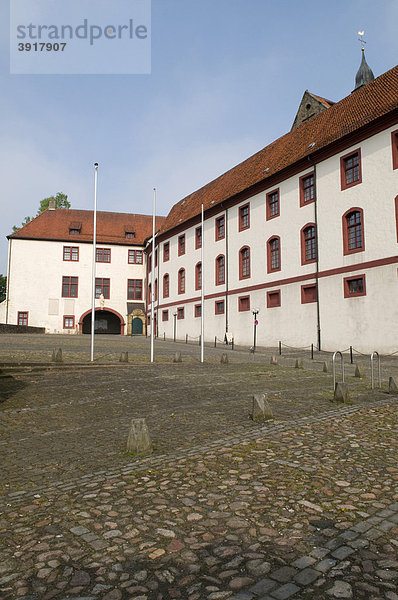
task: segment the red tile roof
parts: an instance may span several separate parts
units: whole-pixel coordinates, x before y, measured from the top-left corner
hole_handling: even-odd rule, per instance
[[[80,242],[92,242],[93,236],[93,211],[68,209],[58,209],[54,210],[46,210],[19,230],[8,237],[12,239],[29,239],[59,241]],[[97,242],[105,244],[142,245],[145,239],[152,235],[152,216],[148,215],[108,212],[97,211]],[[165,217],[156,217],[156,227],[159,228],[165,220]],[[135,238],[126,239],[126,232],[135,232]],[[81,229],[78,235],[68,233],[70,229]]]
[[[325,107],[329,108],[335,104],[335,102],[331,101],[319,96],[309,92],[311,95],[325,105]]]
[[[398,105],[398,65],[373,81],[355,91],[345,98],[278,139],[243,162],[174,205],[162,227],[161,233],[169,231],[190,219],[200,214],[202,201],[205,210],[217,205],[254,185],[266,180],[310,155],[322,149],[397,109]]]

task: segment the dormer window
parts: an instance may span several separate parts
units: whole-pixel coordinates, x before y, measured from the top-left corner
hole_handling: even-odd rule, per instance
[[[125,238],[128,239],[134,239],[135,237],[135,231],[130,228],[126,228],[125,231]]]
[[[81,228],[82,224],[79,222],[71,222],[69,225],[69,235],[79,235],[81,232]]]

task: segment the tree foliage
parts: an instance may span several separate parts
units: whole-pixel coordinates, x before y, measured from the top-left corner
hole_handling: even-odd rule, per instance
[[[5,275],[0,274],[0,302],[4,301],[6,296],[6,285],[7,279]]]
[[[37,211],[36,216],[40,215],[43,212],[48,209],[50,200],[55,200],[55,209],[62,208],[68,209],[71,207],[71,203],[66,199],[69,197],[61,192],[58,192],[54,197],[54,195],[44,199],[40,202],[39,207]],[[20,228],[24,226],[32,220],[32,217],[27,216],[22,223],[21,226],[13,226],[12,230],[15,232],[19,230]]]

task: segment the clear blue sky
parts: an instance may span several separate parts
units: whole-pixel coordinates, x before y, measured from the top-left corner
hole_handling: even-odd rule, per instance
[[[175,202],[252,154],[289,130],[305,88],[336,102],[351,92],[361,56],[357,30],[365,29],[367,59],[376,77],[396,64],[398,9],[398,0],[337,0],[330,2],[305,0],[152,0],[152,73],[148,75],[99,76],[9,75],[9,10],[7,0],[0,3],[0,139],[1,208],[0,231],[0,273],[6,273],[7,245],[5,236],[28,215],[34,216],[41,199],[59,191],[68,194],[73,208],[93,208],[93,162],[100,163],[98,204],[99,210],[150,213],[153,187],[158,189],[158,213],[166,215]]]

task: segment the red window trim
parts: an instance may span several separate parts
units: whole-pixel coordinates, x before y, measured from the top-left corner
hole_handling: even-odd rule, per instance
[[[163,310],[162,313],[162,321],[164,322],[169,320],[169,311],[167,310]]]
[[[134,264],[143,265],[143,252],[142,250],[134,249],[128,249],[128,264]],[[141,255],[141,262],[138,262],[137,259],[137,253],[138,251]],[[131,253],[135,253],[132,255],[134,258],[134,260],[130,260]]]
[[[79,282],[79,277],[77,276],[62,276],[61,291],[61,297],[70,298],[78,298]],[[75,278],[77,279],[76,288],[76,296],[72,296],[68,295],[69,296],[64,296],[63,291],[64,282],[64,278],[68,278],[70,280],[71,278]],[[69,291],[70,289],[71,284],[72,285],[69,281]]]
[[[167,298],[169,297],[170,289],[170,278],[169,273],[165,273],[163,277],[163,298]],[[167,290],[166,287],[166,280],[167,282]]]
[[[361,150],[362,149],[358,148],[346,154],[340,158],[340,165],[341,187],[342,191],[350,188],[362,183],[362,175],[361,154]],[[350,158],[357,154],[358,156],[359,179],[350,183],[346,184],[346,161]]]
[[[111,262],[111,248],[97,247],[96,248],[96,263],[101,263],[110,264]],[[109,249],[109,261],[101,260],[98,260],[98,252],[101,252],[102,256],[102,260],[103,258],[105,249],[107,252]]]
[[[202,227],[200,226],[195,229],[195,249],[199,249],[202,247],[202,235],[203,237]],[[199,243],[199,232],[201,232],[200,241],[201,243]]]
[[[275,235],[270,237],[267,241],[267,273],[272,273],[277,272],[281,270],[281,246],[280,237]],[[275,239],[277,239],[279,243],[279,267],[277,268],[271,268],[272,264],[271,257],[271,250],[270,243]]]
[[[279,289],[275,290],[267,291],[267,308],[273,308],[280,307],[281,305],[281,291],[282,290]],[[277,301],[272,300],[273,297],[277,297]]]
[[[225,261],[225,255],[221,254],[220,254],[216,257],[215,262],[215,285],[224,285],[226,277],[225,278],[226,273],[225,268],[226,268]],[[224,258],[224,280],[220,282],[219,275],[218,260],[221,258]]]
[[[201,268],[202,266],[202,264],[200,260],[195,266],[195,290],[200,290],[201,288],[201,284],[199,287],[199,276],[198,272],[199,264]],[[201,281],[202,279],[202,272],[201,274]],[[202,281],[201,282],[202,284]]]
[[[365,251],[364,221],[363,209],[358,207],[352,207],[344,213],[342,217],[343,239],[343,254],[348,255]],[[348,229],[347,216],[351,213],[356,211],[360,212],[361,216],[361,230],[362,246],[358,248],[349,249],[348,242]]]
[[[75,316],[73,315],[64,315],[63,318],[63,329],[74,329],[75,327]],[[65,323],[66,319],[72,319],[73,321],[73,322],[72,326],[68,327],[67,327]]]
[[[129,278],[127,281],[127,299],[130,300],[142,300],[143,296],[143,280],[141,279],[137,279]],[[141,297],[139,298],[135,297],[129,297],[129,288],[132,287],[134,291],[134,295],[135,294],[137,286],[136,283],[130,286],[129,283],[130,281],[134,281],[134,282],[140,281],[141,283]]]
[[[95,280],[95,288],[97,288],[97,286],[101,286],[102,291],[100,292],[104,295],[104,299],[110,299],[110,278],[104,278],[96,277]],[[103,292],[104,285],[104,281],[108,281],[109,283],[107,287],[108,287],[108,295],[105,295]],[[95,294],[95,298],[97,299],[100,297]],[[97,283],[97,281],[101,281],[101,283]]]
[[[80,258],[79,254],[79,250],[80,250],[78,246],[63,246],[63,261],[68,262],[79,262],[79,258]],[[72,258],[65,258],[65,248],[70,248],[70,256],[72,256],[72,248],[78,249],[77,250],[77,260],[73,260]]]
[[[21,314],[25,315],[26,313],[26,325],[20,325],[22,326],[28,326],[29,320],[29,311],[18,311],[17,320],[17,324],[19,325],[20,316]]]
[[[316,283],[312,283],[314,284],[301,285],[301,304],[312,303],[317,301],[317,288]],[[315,295],[314,299],[310,299],[306,298],[305,291],[308,289],[315,289]]]
[[[184,294],[186,290],[186,272],[184,268],[180,268],[178,272],[178,294]],[[181,283],[182,279],[181,274],[183,273],[184,275],[184,289],[182,289]]]
[[[391,133],[392,149],[392,166],[393,170],[398,169],[398,129]]]
[[[250,229],[250,202],[246,202],[246,203],[239,207],[239,231],[245,231],[245,229]],[[244,208],[248,209],[247,219],[249,223],[245,226],[243,226],[243,221],[242,212]]]
[[[245,279],[247,279],[251,277],[251,256],[250,247],[246,245],[239,250],[239,278],[240,280]],[[248,249],[249,253],[249,258],[248,256],[249,264],[249,274],[247,275],[243,275],[243,259],[242,254],[244,249]]]
[[[280,216],[280,188],[276,188],[272,190],[266,193],[266,219],[267,221],[277,217]],[[278,195],[278,211],[276,214],[272,215],[270,213],[270,208],[269,204],[270,196],[276,193],[277,193]]]
[[[186,234],[181,234],[183,235],[178,236],[178,256],[180,256],[185,255],[186,251],[185,242],[186,244],[185,235]],[[180,241],[180,240],[182,241],[183,239],[183,245]]]
[[[184,319],[185,314],[184,307],[178,307],[177,310],[177,320],[181,320]],[[181,310],[182,312],[182,316],[180,316]]]
[[[365,296],[366,294],[366,279],[365,274],[360,274],[362,275],[358,275],[347,277],[346,276],[343,280],[344,298],[350,298],[354,297]],[[363,290],[362,292],[350,293],[349,290],[349,281],[356,280],[358,279],[362,279],[363,281]]]
[[[316,228],[316,224],[314,223],[308,223],[301,229],[300,233],[301,249],[301,264],[304,265],[314,263],[317,261],[316,256],[312,259],[306,259],[305,238],[305,230],[310,227],[314,227],[315,231],[315,254],[317,254],[317,243]]]
[[[309,173],[307,173],[299,178],[299,193],[300,207],[306,206],[310,204],[315,202],[315,172],[313,171]],[[308,201],[305,201],[304,186],[304,180],[309,177],[313,176],[314,182],[314,198]]]
[[[169,242],[165,242],[163,246],[163,262],[165,262],[169,261],[170,257],[170,244]]]
[[[221,215],[221,216],[215,219],[215,241],[219,241],[220,240],[225,239],[225,215]],[[222,219],[223,223],[223,235],[219,235],[219,223]]]
[[[199,307],[201,310],[201,304],[196,304],[194,307],[194,318],[202,317],[201,316],[201,314],[197,314],[198,311],[197,310]]]
[[[241,312],[245,312],[250,311],[250,295],[245,295],[247,296],[242,296],[238,297],[238,311]],[[243,308],[242,305],[243,301],[245,301],[248,300],[248,306],[247,308]]]
[[[225,301],[223,300],[216,300],[215,303],[215,314],[217,315],[221,315],[225,313]],[[221,304],[222,304],[222,309],[220,312],[218,309],[218,305]]]

